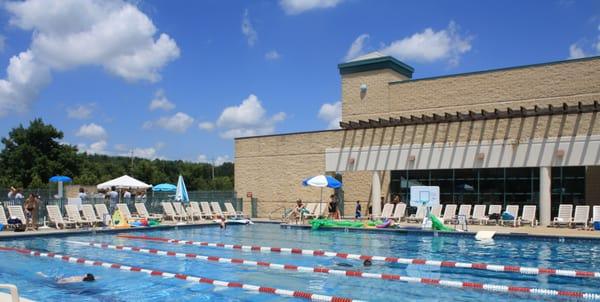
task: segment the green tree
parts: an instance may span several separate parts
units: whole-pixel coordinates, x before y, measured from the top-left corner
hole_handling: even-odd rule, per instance
[[[79,174],[79,166],[77,162],[77,151],[76,147],[64,144],[59,141],[63,138],[63,132],[58,130],[51,125],[46,124],[40,119],[32,120],[27,128],[22,125],[10,131],[7,137],[3,137],[1,141],[5,148],[0,152],[0,166],[4,174],[9,177],[14,183],[27,187],[31,184],[35,176],[38,178],[34,184],[38,186],[40,182],[47,182],[49,177],[59,174],[68,175],[75,175]]]

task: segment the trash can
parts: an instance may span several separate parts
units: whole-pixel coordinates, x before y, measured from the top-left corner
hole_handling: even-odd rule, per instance
[[[600,221],[594,221],[593,225],[594,229],[594,230],[599,231],[600,231]]]

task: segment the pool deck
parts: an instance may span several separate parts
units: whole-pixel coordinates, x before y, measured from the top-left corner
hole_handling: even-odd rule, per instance
[[[446,232],[426,230],[420,229],[420,224],[402,222],[397,224],[397,228],[387,228],[383,229],[371,228],[349,228],[341,227],[325,228],[322,230],[338,230],[362,232],[403,233],[416,233],[433,235],[466,236],[473,236],[479,231],[496,231],[495,238],[505,238],[516,237],[537,239],[556,240],[562,241],[566,239],[585,240],[600,241],[600,231],[585,230],[581,229],[547,227],[537,226],[536,227],[526,226],[515,227],[494,225],[467,225],[467,231],[461,232]],[[310,229],[310,224],[288,224],[282,223],[281,228],[291,228]]]

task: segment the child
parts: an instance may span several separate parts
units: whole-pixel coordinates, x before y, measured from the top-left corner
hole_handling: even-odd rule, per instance
[[[360,201],[357,201],[356,204],[355,219],[360,219],[361,217],[361,210],[362,210],[361,208]]]

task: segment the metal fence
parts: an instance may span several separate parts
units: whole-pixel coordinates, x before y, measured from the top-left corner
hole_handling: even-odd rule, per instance
[[[41,224],[47,216],[46,205],[58,205],[64,215],[64,206],[68,201],[67,197],[59,198],[52,196],[57,190],[47,190],[41,189],[39,190],[25,190],[23,193],[24,199],[21,200],[4,198],[0,203],[5,209],[10,205],[18,205],[22,206],[24,202],[28,197],[31,192],[40,196],[41,201],[39,205],[38,216],[38,220]],[[218,202],[223,210],[225,202],[231,202],[237,211],[243,211],[243,203],[241,198],[237,198],[236,191],[190,191],[188,194],[190,201],[199,201]],[[127,203],[131,211],[136,213],[134,203],[144,202],[149,212],[162,213],[162,209],[161,202],[168,201],[174,201],[174,194],[165,192],[149,192],[145,197],[141,198],[139,196],[133,199],[125,199],[121,198],[120,203]],[[109,199],[98,197],[89,197],[82,200],[82,204],[98,204],[103,203],[109,206]]]

